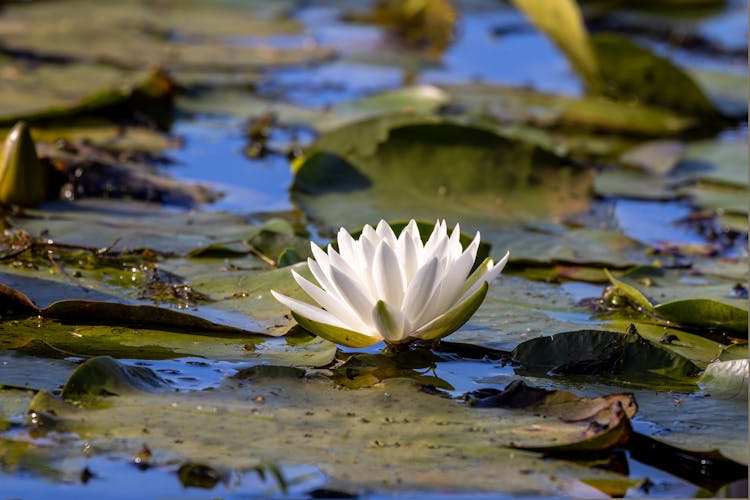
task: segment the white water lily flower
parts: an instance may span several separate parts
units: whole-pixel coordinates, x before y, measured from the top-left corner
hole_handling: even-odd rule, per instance
[[[438,221],[427,242],[423,244],[416,221],[411,220],[397,238],[388,223],[381,220],[376,229],[366,225],[356,241],[343,227],[338,234],[338,253],[330,244],[326,252],[311,242],[313,257],[307,260],[309,268],[319,287],[292,270],[293,277],[299,285],[320,307],[315,306],[272,291],[277,300],[291,309],[293,316],[302,327],[323,338],[349,347],[366,347],[383,340],[389,343],[402,343],[414,340],[436,340],[454,332],[470,318],[484,300],[490,282],[500,273],[508,260],[508,252],[497,264],[488,258],[470,275],[480,243],[479,231],[464,251],[460,241],[460,229],[457,223],[449,237],[445,221]]]

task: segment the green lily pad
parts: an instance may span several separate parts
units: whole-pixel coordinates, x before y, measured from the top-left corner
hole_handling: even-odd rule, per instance
[[[100,64],[88,63],[60,65],[44,65],[30,69],[25,69],[3,55],[0,59],[4,67],[17,68],[18,76],[12,79],[1,79],[0,84],[0,94],[2,98],[3,110],[0,116],[0,123],[7,124],[23,119],[30,121],[48,120],[75,115],[90,114],[120,105],[142,101],[168,101],[171,96],[171,83],[163,76],[142,71],[124,70]]]
[[[164,360],[182,358],[203,358],[209,363],[220,362],[319,367],[329,364],[334,358],[336,347],[329,342],[301,333],[293,333],[282,339],[226,333],[197,331],[179,332],[121,326],[93,325],[73,326],[53,320],[44,320],[41,324],[35,319],[0,322],[0,348],[8,350],[8,354],[0,354],[7,368],[0,379],[0,384],[51,390],[59,387],[76,364],[72,362],[57,359],[63,357],[87,358],[99,356],[110,356],[123,359]]]
[[[627,165],[640,168],[650,173],[660,175],[665,175],[669,173],[681,159],[685,153],[686,147],[684,143],[680,141],[670,140],[662,140],[658,141],[649,141],[638,145],[625,152],[620,156],[620,160]]]
[[[574,139],[567,140],[567,150],[576,151],[592,147],[585,144],[575,144],[576,131],[586,131],[590,132],[580,142],[601,140],[599,134],[603,132],[652,136],[670,136],[680,133],[693,125],[693,119],[674,112],[643,104],[623,103],[600,96],[573,97],[548,94],[516,87],[472,83],[444,87],[450,96],[452,103],[464,108],[472,115],[487,115],[502,123],[524,123],[537,127],[559,129],[564,137],[568,135]],[[624,142],[624,138],[618,136],[618,142]]]
[[[747,300],[730,298],[731,285],[706,285],[698,287],[693,284],[671,284],[664,282],[662,286],[657,283],[650,287],[649,293],[659,299],[659,303],[650,299],[636,286],[621,279],[616,279],[609,273],[609,278],[615,288],[640,310],[680,325],[701,328],[719,328],[738,334],[747,334],[748,323]]]
[[[705,370],[699,379],[698,383],[703,390],[713,396],[743,399],[748,399],[748,360],[746,358],[727,361],[720,361],[710,364]]]
[[[92,12],[86,2],[74,1],[62,6],[54,4],[43,4],[6,9],[3,21],[14,28],[3,40],[4,44],[16,49],[68,59],[87,61],[104,61],[118,67],[135,68],[158,66],[178,72],[201,70],[204,74],[255,71],[271,66],[305,63],[330,57],[330,50],[316,46],[288,50],[227,43],[227,37],[234,36],[281,34],[299,32],[299,25],[288,18],[284,18],[281,4],[268,5],[257,2],[253,8],[229,3],[220,4],[184,3],[156,6],[144,4],[134,5],[129,2],[112,2]],[[65,26],[59,24],[61,18],[68,20]],[[120,40],[129,40],[127,45]]]
[[[78,367],[68,378],[62,392],[62,396],[66,401],[75,403],[80,406],[90,406],[85,400],[107,396],[120,396],[127,393],[137,391],[162,391],[167,389],[167,382],[150,369],[138,366],[127,366],[108,356],[103,356],[90,359]]]
[[[674,189],[675,183],[673,179],[657,176],[643,172],[642,170],[624,167],[606,169],[597,175],[594,182],[594,191],[598,194],[603,196],[622,197],[649,200],[669,200],[678,198],[678,192]]]
[[[108,248],[112,251],[131,251],[148,249],[161,254],[174,255],[185,255],[197,249],[224,242],[236,242],[257,232],[257,228],[238,216],[217,212],[191,211],[177,212],[152,203],[140,203],[128,201],[86,199],[71,203],[61,202],[47,204],[37,211],[26,211],[27,216],[13,219],[13,224],[35,236],[43,232],[59,243],[93,249]]]
[[[465,227],[476,227],[483,230],[513,218],[543,219],[580,211],[589,205],[590,171],[570,166],[566,161],[526,143],[507,139],[487,129],[442,122],[437,117],[391,116],[358,122],[323,135],[306,156],[296,164],[293,198],[304,212],[331,225],[354,229],[378,219],[394,220],[411,218],[461,220]],[[555,171],[555,183],[548,182]],[[395,126],[406,121],[412,124]]]
[[[636,100],[643,103],[673,109],[689,114],[703,115],[709,117],[716,117],[718,112],[701,88],[694,82],[690,76],[667,59],[639,46],[626,38],[613,34],[603,33],[589,37],[599,65],[599,75],[597,75],[596,90],[611,97],[624,100]]]
[[[609,330],[625,332],[631,323],[635,326],[639,335],[653,344],[660,344],[663,348],[691,361],[700,367],[704,367],[718,358],[723,354],[728,347],[718,342],[685,330],[658,324],[658,320],[649,323],[647,318],[619,317],[619,315],[610,316],[605,326]],[[747,357],[747,346],[737,345],[735,356]]]
[[[561,376],[580,375],[609,376],[619,378],[626,377],[629,382],[651,384],[655,378],[665,384],[668,378],[691,384],[690,378],[699,372],[699,368],[687,359],[645,340],[636,333],[625,334],[616,332],[589,330],[561,333],[551,336],[529,340],[518,345],[514,350],[512,356],[530,374],[551,372]]]
[[[710,140],[691,143],[688,147],[684,157],[675,169],[677,173],[691,179],[696,179],[741,188],[748,188],[749,182],[747,173],[748,157],[748,144],[743,140]]]
[[[149,428],[157,421],[171,429],[169,435],[149,433],[148,444],[153,453],[172,453],[217,467],[243,468],[255,465],[258,461],[325,464],[326,473],[340,485],[358,485],[388,491],[442,491],[448,484],[459,485],[470,456],[473,464],[473,489],[480,485],[483,489],[564,494],[581,478],[612,479],[613,473],[584,467],[571,462],[541,460],[538,454],[503,447],[511,442],[521,444],[529,439],[541,439],[532,429],[541,425],[548,431],[549,439],[568,439],[581,433],[588,424],[562,421],[551,422],[527,412],[499,409],[474,410],[454,401],[425,394],[414,381],[392,378],[373,388],[356,390],[338,389],[329,381],[314,377],[270,376],[228,379],[221,387],[197,393],[123,392],[117,397],[101,397],[97,391],[91,395],[101,400],[96,409],[78,409],[42,393],[29,405],[32,411],[54,429],[75,432],[84,439],[96,439],[102,448],[107,443],[142,443],[144,427]],[[368,453],[331,437],[330,428],[347,429],[348,441],[360,442]],[[435,449],[451,453],[442,460],[440,476],[433,475]],[[519,469],[532,468],[540,472],[533,474],[518,474]],[[400,481],[394,479],[392,466],[398,464]],[[278,428],[284,428],[284,440],[278,441]],[[466,433],[467,425],[484,431]],[[113,418],[119,423],[115,428],[110,425]],[[255,451],[250,455],[246,452],[250,445]],[[237,399],[238,391],[247,397]],[[83,371],[71,379],[85,375]]]

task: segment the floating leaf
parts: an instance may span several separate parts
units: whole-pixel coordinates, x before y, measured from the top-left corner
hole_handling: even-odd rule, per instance
[[[95,400],[101,397],[118,396],[134,391],[160,391],[166,389],[166,382],[150,369],[138,366],[128,366],[121,364],[109,356],[102,356],[93,358],[80,365],[69,377],[63,388],[62,395],[63,399],[69,402],[73,402],[79,405],[88,406],[91,399]]]
[[[718,300],[709,298],[697,297],[684,298],[656,303],[648,299],[636,286],[615,278],[608,273],[609,278],[618,293],[620,293],[639,309],[656,316],[675,323],[692,327],[719,328],[746,335],[748,326],[748,316],[745,301],[727,298]],[[657,290],[664,290],[655,287],[652,291]]]
[[[533,127],[531,131],[538,135],[540,126],[554,130],[558,135],[544,135],[546,141],[552,139],[556,150],[562,149],[564,153],[574,153],[603,154],[601,143],[608,154],[633,146],[623,134],[634,134],[652,136],[669,136],[677,134],[694,125],[694,120],[671,111],[638,103],[625,103],[599,96],[574,97],[549,94],[523,88],[475,83],[444,86],[450,97],[451,103],[465,109],[470,116],[482,117],[488,115],[501,124],[527,124]],[[604,137],[601,132],[617,133],[620,135]]]
[[[582,330],[573,332],[566,332],[525,341],[515,348],[512,355],[529,373],[545,373],[549,372],[559,375],[603,375],[619,378],[625,377],[632,382],[652,384],[655,376],[667,377],[677,381],[686,382],[686,377],[694,376],[699,370],[694,364],[685,358],[643,339],[636,333],[625,334],[607,331]],[[687,380],[688,384],[692,385],[692,380]],[[662,384],[668,381],[662,380]]]
[[[598,34],[590,38],[599,66],[599,85],[596,90],[605,95],[624,100],[635,100],[644,103],[676,110],[691,114],[704,115],[708,117],[716,117],[718,112],[702,90],[687,74],[664,57],[655,54],[649,50],[641,47],[627,39],[613,34]]]
[[[712,396],[744,399],[748,399],[748,358],[728,361],[719,361],[708,365],[698,381],[699,386]]]
[[[608,450],[626,443],[632,432],[629,420],[636,413],[637,407],[634,397],[627,394],[618,394],[595,398],[582,398],[566,391],[551,391],[529,386],[520,379],[509,384],[503,391],[483,390],[468,395],[474,405],[486,408],[495,407],[529,411],[537,415],[555,418],[565,422],[585,423],[588,427],[577,437],[559,442],[560,438],[543,428],[533,430],[539,437],[535,439],[530,435],[525,443],[512,443],[513,447],[555,454],[595,453]],[[549,434],[555,436],[551,440]]]
[[[376,118],[352,124],[323,135],[307,155],[297,163],[294,198],[305,212],[332,225],[357,228],[372,220],[414,218],[445,218],[450,221],[460,219],[464,225],[480,227],[479,221],[496,223],[513,217],[546,218],[587,208],[591,171],[571,166],[567,161],[527,143],[505,138],[489,129],[439,121],[435,116],[420,119],[413,116]],[[412,124],[396,126],[404,121]]]
[[[42,418],[54,410],[56,419],[48,421],[51,429],[65,429],[87,439],[96,439],[101,445],[118,443],[135,448],[143,443],[143,429],[152,427],[154,422],[171,430],[168,434],[153,432],[148,434],[148,444],[152,452],[187,458],[196,463],[211,463],[214,468],[250,468],[262,461],[275,463],[293,454],[297,463],[317,463],[334,455],[338,457],[326,471],[333,480],[344,479],[365,487],[376,487],[381,491],[403,491],[405,487],[392,479],[394,463],[409,479],[408,490],[443,491],[450,485],[459,484],[466,471],[466,460],[443,460],[439,476],[434,474],[435,449],[453,454],[465,453],[473,459],[473,490],[480,485],[488,490],[565,494],[570,489],[569,482],[549,482],[548,477],[614,479],[617,474],[563,461],[540,461],[536,454],[497,445],[540,437],[528,429],[543,425],[562,440],[581,434],[587,423],[551,421],[526,412],[498,409],[474,410],[457,402],[425,393],[416,382],[398,378],[388,379],[374,387],[357,390],[340,389],[321,377],[269,376],[227,379],[220,387],[195,393],[127,392],[106,399],[107,404],[91,410],[83,410],[67,406],[48,396],[35,398],[29,409]],[[348,440],[331,439],[330,429],[346,429]],[[544,473],[530,476],[518,472],[533,466]],[[362,443],[367,451],[349,445],[350,440]],[[283,428],[285,439],[278,440],[278,428]],[[466,432],[467,427],[484,429],[480,432]]]
[[[437,54],[441,53],[449,44],[453,37],[453,25],[458,15],[457,11],[450,0],[417,0],[404,3],[396,0],[380,0],[374,7],[372,16],[374,21],[392,28],[406,45],[418,48],[426,48]]]

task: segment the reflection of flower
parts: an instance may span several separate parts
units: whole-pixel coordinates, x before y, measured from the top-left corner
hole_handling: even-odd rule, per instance
[[[275,298],[291,309],[294,317],[302,327],[333,342],[353,347],[365,347],[383,340],[389,343],[402,343],[417,339],[437,340],[453,332],[463,325],[479,307],[487,293],[488,283],[500,273],[509,257],[507,253],[496,265],[489,257],[469,276],[480,242],[479,232],[464,252],[460,240],[460,231],[458,223],[449,237],[445,221],[438,221],[427,242],[422,243],[416,222],[412,219],[397,238],[386,221],[381,221],[375,230],[368,224],[356,241],[343,227],[338,234],[338,252],[329,245],[327,253],[311,242],[314,259],[308,259],[308,265],[320,288],[292,270],[293,276],[302,289],[323,308],[316,307],[272,291]]]

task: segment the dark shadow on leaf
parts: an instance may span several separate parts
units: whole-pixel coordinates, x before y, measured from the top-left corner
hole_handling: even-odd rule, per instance
[[[292,189],[303,193],[317,195],[327,193],[333,193],[350,192],[369,188],[372,184],[370,180],[344,159],[336,154],[325,151],[318,151],[306,158],[296,173]]]

